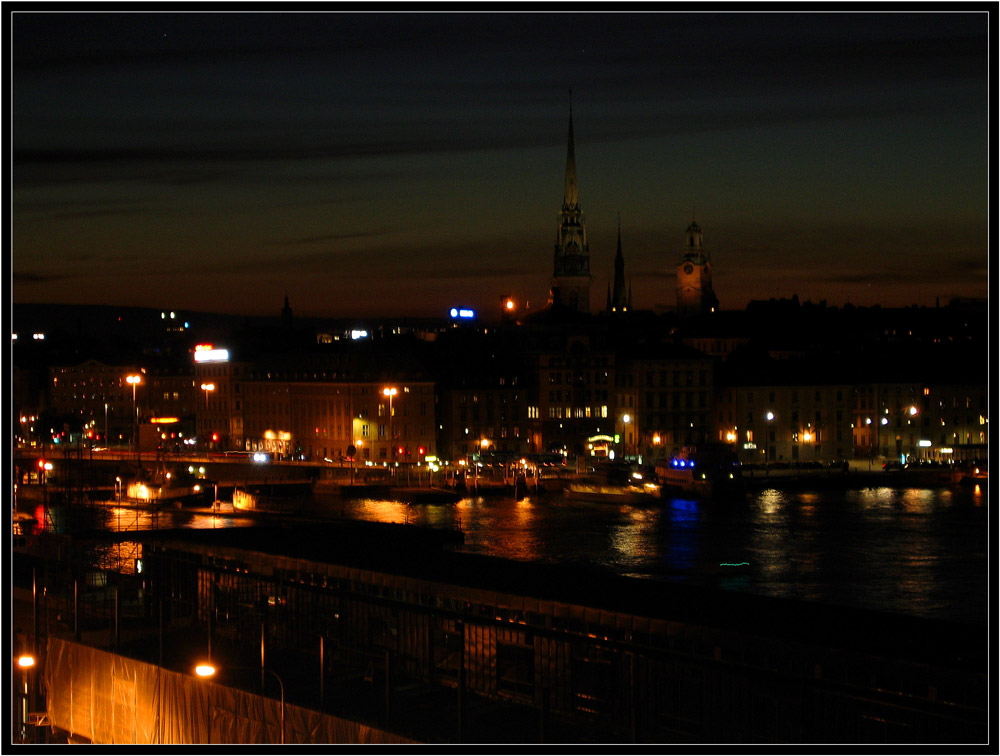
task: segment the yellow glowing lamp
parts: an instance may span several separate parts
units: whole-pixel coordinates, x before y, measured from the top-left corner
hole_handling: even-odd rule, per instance
[[[17,662],[18,666],[22,668],[32,668],[35,664],[35,658],[30,655],[22,655],[18,657]]]
[[[216,672],[216,668],[212,665],[208,663],[201,663],[196,666],[194,670],[196,675],[200,677],[212,677]]]

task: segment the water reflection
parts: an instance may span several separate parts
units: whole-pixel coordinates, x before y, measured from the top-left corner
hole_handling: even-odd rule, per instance
[[[653,507],[614,506],[570,507],[558,496],[535,495],[517,502],[509,498],[469,497],[453,505],[413,505],[387,500],[348,501],[324,493],[304,500],[308,510],[322,517],[411,524],[442,529],[461,529],[465,539],[462,551],[524,561],[599,564],[623,575],[710,585],[729,590],[935,616],[986,621],[987,512],[983,494],[972,489],[895,489],[882,487],[839,492],[807,491],[790,494],[770,488],[735,502],[707,502],[681,497],[665,498]],[[172,527],[207,528],[259,525],[262,521],[225,512],[216,516],[202,511],[137,509],[112,505],[92,507],[93,516],[108,530],[121,532]],[[57,507],[37,508],[25,522],[63,528],[68,514]],[[737,574],[723,564],[750,563]]]

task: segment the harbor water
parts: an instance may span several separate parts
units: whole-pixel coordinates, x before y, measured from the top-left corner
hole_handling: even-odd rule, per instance
[[[308,516],[411,524],[434,528],[461,529],[465,539],[461,551],[523,561],[598,565],[617,574],[650,580],[682,582],[770,596],[977,623],[986,623],[990,585],[988,570],[989,505],[985,488],[872,488],[842,491],[785,491],[765,488],[737,501],[716,502],[668,496],[652,505],[602,504],[572,505],[559,495],[534,496],[517,501],[508,496],[469,497],[454,504],[408,504],[396,501],[368,499],[350,500],[318,492],[301,501]],[[102,509],[105,526],[113,530],[182,527],[199,528],[248,526],[262,521],[228,511],[216,517],[204,511],[165,509],[155,512],[110,506]],[[49,523],[58,531],[61,514],[58,507],[49,512]]]

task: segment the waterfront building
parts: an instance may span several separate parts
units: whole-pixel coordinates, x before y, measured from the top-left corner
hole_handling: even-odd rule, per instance
[[[742,464],[828,462],[853,457],[852,421],[853,387],[848,384],[812,382],[811,383],[753,383],[726,386],[721,392],[717,411],[716,440],[733,445],[739,459]]]
[[[137,424],[152,418],[172,417],[178,420],[177,430],[193,432],[195,394],[191,369],[167,360],[146,360],[146,368],[133,364],[110,364],[93,359],[78,364],[50,367],[48,413],[54,418],[62,418],[65,426],[53,430],[57,432],[81,433],[95,443],[104,439],[113,444],[130,442]],[[134,391],[128,380],[129,375],[140,377]]]
[[[538,418],[543,452],[563,452],[572,457],[593,452],[606,453],[612,448],[608,439],[619,433],[622,422],[619,411],[628,408],[627,392],[621,392],[625,406],[616,405],[616,353],[612,350],[593,346],[580,335],[568,340],[565,349],[540,353],[538,360]]]
[[[985,385],[964,384],[948,385],[897,382],[862,384],[856,387],[853,423],[855,455],[859,457],[873,457],[898,460],[910,459],[959,462],[987,458],[988,438],[988,393]]]
[[[212,345],[198,345],[194,351],[194,385],[199,395],[196,428],[201,449],[227,450],[243,448],[244,435],[243,420],[244,403],[242,385],[251,368],[251,364],[246,361],[230,360],[229,349],[214,349]],[[199,353],[213,356],[199,359]]]
[[[712,440],[712,411],[715,404],[715,360],[683,344],[666,344],[633,353],[619,372],[618,380],[623,391],[627,391],[627,405],[631,410],[631,423],[624,430],[629,435],[631,448],[650,463],[666,458],[681,447]],[[623,407],[622,396],[617,403]]]

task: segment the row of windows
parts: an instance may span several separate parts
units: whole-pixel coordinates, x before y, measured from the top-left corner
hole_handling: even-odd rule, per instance
[[[548,415],[549,419],[573,419],[596,418],[608,418],[608,405],[602,405],[593,407],[549,406],[548,411]]]
[[[609,374],[606,372],[595,372],[593,373],[589,372],[577,373],[575,380],[578,383],[606,385],[608,382]],[[561,385],[563,382],[563,373],[559,372],[554,372],[548,374],[548,383],[554,385]],[[574,373],[570,372],[565,372],[565,382],[568,386],[574,383]]]

